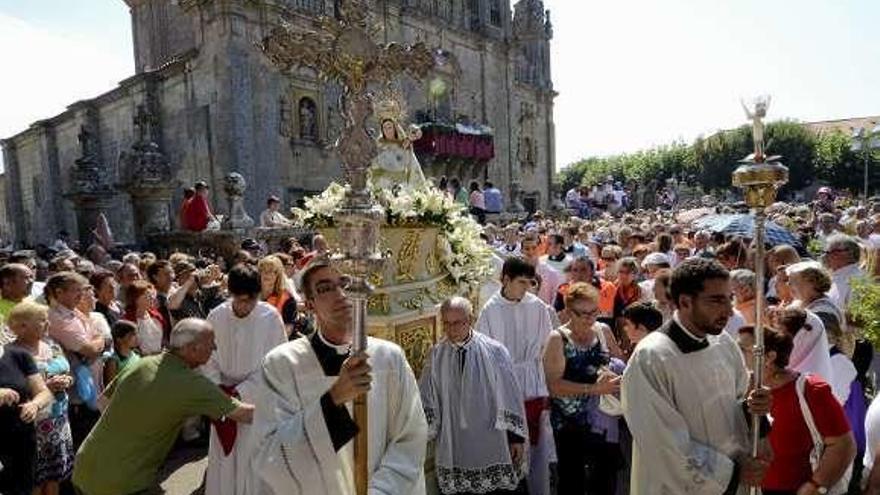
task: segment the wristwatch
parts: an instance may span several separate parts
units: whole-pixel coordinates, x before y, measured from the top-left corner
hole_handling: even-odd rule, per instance
[[[827,495],[829,492],[829,488],[826,487],[821,485],[813,479],[811,478],[809,481],[809,483],[816,487],[816,492],[820,495]]]

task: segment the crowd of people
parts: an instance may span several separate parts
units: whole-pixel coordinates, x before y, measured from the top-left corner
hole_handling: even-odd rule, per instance
[[[112,253],[92,247],[80,253],[61,244],[52,250],[4,252],[0,271],[0,494],[111,494],[158,493],[157,472],[177,442],[208,440],[207,494],[353,493],[353,440],[362,427],[368,430],[371,493],[590,494],[743,493],[750,486],[771,494],[880,493],[880,401],[873,401],[872,349],[850,314],[855,280],[880,278],[880,203],[844,208],[825,191],[811,205],[775,205],[769,215],[800,237],[799,245],[774,244],[766,253],[763,300],[759,301],[753,239],[696,229],[673,210],[593,212],[589,215],[537,215],[505,225],[485,223],[485,240],[493,248],[497,272],[475,295],[449,298],[439,306],[440,338],[416,377],[398,345],[371,337],[365,355],[350,355],[352,303],[346,291],[349,280],[326,261],[330,248],[320,235],[286,241],[277,253],[249,238],[232,260],[175,253],[163,260],[148,252]],[[496,204],[492,184],[464,186],[454,179],[444,186],[481,221]],[[214,219],[199,183],[180,221],[196,230]],[[764,322],[765,368],[754,369],[755,324]],[[369,424],[355,424],[349,403],[368,393]],[[268,199],[264,223],[283,223],[278,197]],[[427,445],[432,448],[432,479],[424,480]],[[751,456],[753,427],[761,439],[758,457]],[[765,386],[753,385],[759,372]]]

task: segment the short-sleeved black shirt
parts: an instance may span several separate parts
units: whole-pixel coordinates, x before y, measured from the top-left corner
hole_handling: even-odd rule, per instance
[[[25,350],[10,346],[5,346],[0,352],[0,388],[14,389],[19,395],[20,399],[19,404],[27,402],[32,398],[28,384],[27,377],[39,372],[31,355]],[[0,406],[0,424],[8,424],[18,419],[19,413],[19,406]]]

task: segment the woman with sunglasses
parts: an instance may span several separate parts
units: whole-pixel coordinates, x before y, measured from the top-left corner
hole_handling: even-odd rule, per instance
[[[624,362],[610,357],[605,333],[596,321],[599,295],[595,288],[585,282],[572,285],[565,297],[566,307],[571,320],[550,334],[544,356],[544,369],[551,398],[551,422],[556,443],[558,464],[558,485],[560,495],[589,493],[612,494],[616,491],[617,472],[623,465],[619,444],[618,418],[605,415],[599,408],[600,396],[618,393]]]

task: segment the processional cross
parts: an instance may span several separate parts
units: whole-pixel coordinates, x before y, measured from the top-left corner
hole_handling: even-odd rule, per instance
[[[343,87],[342,107],[345,125],[336,147],[342,159],[347,179],[354,191],[362,193],[366,188],[366,170],[377,153],[376,143],[367,130],[367,120],[373,113],[369,85],[388,84],[399,75],[407,74],[417,79],[423,79],[435,65],[433,53],[421,42],[410,46],[393,43],[379,45],[373,39],[374,30],[370,25],[369,7],[367,0],[340,0],[338,7],[338,18],[324,16],[318,19],[314,30],[304,30],[289,23],[275,29],[264,40],[261,47],[268,57],[283,71],[302,66],[314,69],[323,80],[340,82]]]
[[[367,280],[370,273],[380,269],[384,259],[378,248],[380,223],[382,214],[367,186],[367,171],[377,152],[377,146],[367,129],[367,121],[373,113],[370,85],[386,85],[399,75],[408,74],[417,79],[423,79],[435,65],[433,53],[422,43],[406,46],[393,43],[381,45],[373,41],[367,0],[339,0],[336,18],[326,16],[319,18],[313,30],[305,30],[288,23],[276,28],[262,41],[261,48],[279,69],[285,71],[300,67],[314,68],[322,80],[339,82],[343,88],[342,102],[344,127],[336,146],[343,163],[348,187],[343,205],[334,216],[341,245],[340,250],[331,260],[341,271],[350,275],[352,280],[347,292],[353,303],[352,355],[364,355],[367,344],[366,318],[368,297],[372,290]],[[366,495],[369,482],[366,396],[362,396],[354,402],[354,416],[359,429],[354,446],[355,468],[355,487],[357,495]]]

